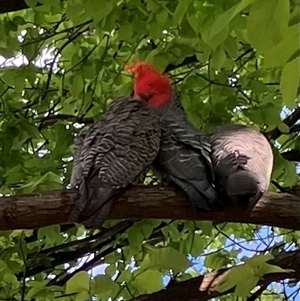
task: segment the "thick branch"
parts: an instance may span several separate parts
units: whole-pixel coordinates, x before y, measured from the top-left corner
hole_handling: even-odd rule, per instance
[[[189,200],[181,191],[168,187],[135,186],[129,189],[117,200],[109,216],[110,219],[140,219],[147,218],[170,219],[197,220],[210,220],[216,222],[240,222],[275,226],[299,230],[300,228],[300,201],[298,197],[289,194],[279,193],[267,193],[258,203],[255,207],[252,212],[244,212],[240,209],[235,207],[227,208],[223,211],[209,212],[203,212],[192,207]],[[0,198],[0,230],[15,229],[32,229],[49,225],[66,223],[72,207],[77,198],[76,192],[68,190],[66,191],[58,191],[27,195]]]
[[[0,0],[0,13],[4,13],[21,10],[27,8],[29,8],[24,0],[12,0],[14,1],[8,0]]]
[[[226,295],[226,294],[234,292],[234,287],[228,291],[220,293],[215,290],[217,285],[232,268],[228,268],[214,272],[208,273],[204,276],[200,276],[192,279],[180,282],[174,283],[166,289],[160,291],[152,294],[140,296],[129,301],[164,301],[166,300],[179,301],[183,300],[188,301],[202,301]],[[283,273],[279,273],[267,274],[259,281],[259,285],[265,286],[272,282],[282,280],[288,278],[293,278],[300,279],[300,249],[295,251],[287,252],[282,252],[272,260],[268,262],[284,269],[293,269],[295,272]]]

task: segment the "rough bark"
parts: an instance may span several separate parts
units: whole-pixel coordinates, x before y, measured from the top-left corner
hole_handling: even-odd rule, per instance
[[[4,13],[21,10],[27,8],[29,8],[24,0],[0,0],[0,13]]]
[[[201,276],[185,281],[174,283],[165,289],[155,293],[147,295],[143,295],[132,299],[129,301],[163,301],[167,300],[178,301],[202,301],[226,295],[226,294],[234,292],[234,287],[228,291],[220,293],[215,290],[218,283],[227,275],[231,268],[228,268],[209,273],[203,276]],[[268,262],[284,269],[293,269],[293,272],[285,273],[274,273],[265,275],[258,283],[258,285],[266,287],[270,282],[279,281],[288,278],[300,279],[300,250],[288,252],[282,252],[272,260]]]
[[[252,211],[248,212],[244,212],[238,207],[225,208],[224,210],[213,212],[206,212],[200,211],[192,207],[185,195],[181,191],[168,187],[135,186],[127,190],[115,203],[112,211],[109,216],[110,219],[134,219],[151,218],[170,219],[197,220],[210,220],[216,222],[239,222],[268,225],[298,230],[300,230],[300,199],[296,196],[284,193],[268,193],[260,200]],[[75,191],[65,190],[67,191],[57,191],[34,194],[0,198],[0,230],[15,229],[33,229],[49,225],[66,223],[72,207],[78,196]]]

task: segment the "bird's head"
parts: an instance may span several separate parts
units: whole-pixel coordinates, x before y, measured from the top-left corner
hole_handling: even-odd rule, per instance
[[[134,91],[134,97],[140,97],[147,101],[149,105],[156,108],[162,106],[170,104],[172,100],[172,91],[171,80],[167,76],[162,74],[162,72],[158,70],[153,66],[149,63],[143,62],[135,62],[130,64],[126,67],[126,71],[135,74]]]

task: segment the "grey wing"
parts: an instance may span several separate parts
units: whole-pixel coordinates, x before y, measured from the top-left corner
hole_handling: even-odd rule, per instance
[[[173,139],[178,142],[178,146],[184,147],[192,156],[192,159],[194,155],[197,161],[201,161],[205,166],[209,180],[213,183],[215,178],[214,173],[211,156],[212,151],[210,141],[209,135],[199,130],[186,118],[185,114],[176,114],[176,118],[174,118],[172,112],[170,111],[162,118],[163,123],[167,124]]]
[[[141,106],[140,102],[127,99],[123,106],[122,100],[114,102],[105,118],[93,126],[84,137],[83,141],[83,145],[80,149],[80,157],[79,161],[81,166],[77,167],[76,173],[81,172],[81,178],[79,186],[79,193],[83,196],[77,206],[80,210],[73,210],[77,215],[72,215],[71,220],[78,218],[78,213],[87,217],[92,216],[90,220],[84,225],[89,226],[94,226],[96,213],[101,207],[106,206],[106,212],[111,206],[111,198],[121,189],[133,182],[135,178],[147,168],[152,162],[156,156],[159,149],[160,141],[160,128],[158,122],[158,117],[151,111],[145,107]],[[101,212],[97,214],[101,216]]]
[[[76,187],[80,182],[81,177],[83,172],[83,166],[81,162],[82,158],[81,154],[84,146],[84,140],[89,130],[89,128],[84,128],[84,129],[80,131],[80,133],[76,136],[74,140],[73,161],[73,168],[72,170],[70,182],[71,188],[76,188]]]
[[[175,119],[171,116],[165,115],[162,121],[165,126],[168,130],[164,130],[164,135],[162,141],[161,151],[159,155],[161,162],[164,162],[164,166],[171,179],[184,190],[185,190],[192,202],[196,204],[200,208],[210,210],[217,202],[217,194],[212,185],[214,178],[210,155],[210,146],[208,138],[202,133],[195,128],[184,118]]]

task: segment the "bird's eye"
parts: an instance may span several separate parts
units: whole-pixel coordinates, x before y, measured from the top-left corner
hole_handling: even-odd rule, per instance
[[[148,99],[152,99],[154,95],[155,94],[149,94],[148,97]]]

